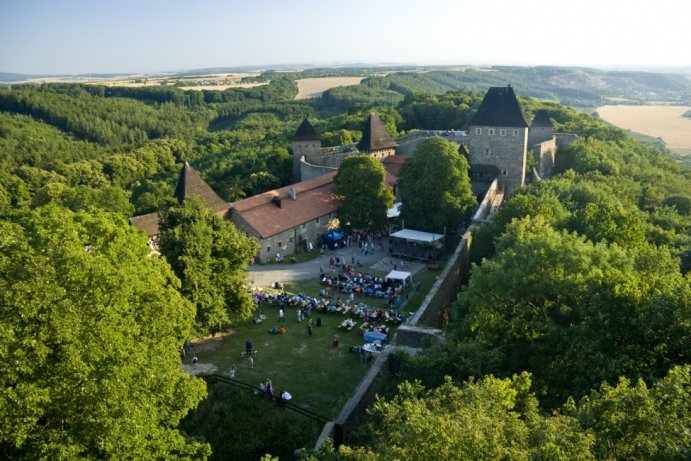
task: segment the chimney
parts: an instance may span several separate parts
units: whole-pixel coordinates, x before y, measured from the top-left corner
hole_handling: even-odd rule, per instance
[[[296,189],[293,187],[289,189],[289,195],[292,200],[296,201]]]
[[[278,196],[274,196],[271,201],[272,201],[273,204],[279,208],[281,208],[281,198]]]

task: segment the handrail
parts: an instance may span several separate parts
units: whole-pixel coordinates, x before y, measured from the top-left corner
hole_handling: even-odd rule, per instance
[[[283,407],[323,424],[331,420],[330,419],[316,413],[293,403],[283,400],[276,396],[270,395],[263,391],[258,387],[252,385],[235,379],[220,375],[214,374],[200,374],[199,377],[212,384],[219,383],[239,387],[254,393],[256,391],[257,395],[265,397]]]

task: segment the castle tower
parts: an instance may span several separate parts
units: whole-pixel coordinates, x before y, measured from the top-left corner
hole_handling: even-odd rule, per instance
[[[216,194],[213,190],[190,165],[186,160],[178,180],[174,195],[181,205],[187,198],[197,197],[201,198],[205,205],[217,212],[220,212],[228,209],[228,203]]]
[[[362,138],[356,146],[361,153],[365,153],[377,159],[382,159],[388,156],[395,154],[395,148],[399,145],[393,141],[378,115],[372,111],[363,129],[363,133]]]
[[[310,123],[306,117],[294,135],[292,144],[293,158],[293,172],[292,176],[293,182],[297,182],[301,181],[301,173],[300,160],[303,156],[309,161],[310,159],[318,156],[321,148],[321,137]]]
[[[509,195],[518,187],[525,183],[525,173],[529,123],[522,112],[512,87],[508,85],[507,87],[490,87],[477,111],[468,123],[467,145],[469,150],[469,155],[471,170],[496,171],[499,182],[503,187],[505,195]]]
[[[531,147],[539,143],[552,140],[554,137],[554,129],[551,121],[546,111],[544,110],[538,110],[535,114],[534,118],[529,129],[529,135],[528,146]]]

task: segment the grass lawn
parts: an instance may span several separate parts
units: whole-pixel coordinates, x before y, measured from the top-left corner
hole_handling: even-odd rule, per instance
[[[262,304],[256,312],[265,314],[268,318],[261,324],[253,325],[248,321],[236,326],[231,333],[217,340],[217,347],[208,350],[194,349],[200,364],[210,363],[216,366],[219,374],[226,374],[232,365],[236,367],[235,379],[258,386],[268,378],[272,380],[275,392],[286,390],[294,396],[293,402],[329,418],[335,418],[342,407],[369,368],[370,364],[361,362],[358,354],[349,352],[349,346],[363,344],[362,334],[357,330],[357,326],[350,331],[338,330],[339,323],[348,317],[341,314],[313,312],[313,336],[307,335],[307,320],[298,323],[296,308],[286,308],[284,325],[287,331],[284,335],[273,335],[268,332],[273,325],[280,326],[278,322],[278,307]],[[422,271],[413,277],[415,282],[420,282],[422,288],[416,293],[409,289],[410,299],[401,309],[406,313],[417,309],[439,273]],[[310,296],[316,296],[321,288],[316,276],[312,279],[286,283],[285,288],[288,293],[303,293]],[[247,338],[252,341],[255,349],[254,368],[250,370],[248,361],[241,357]],[[375,308],[385,307],[385,301],[380,298],[356,296],[355,302],[364,302]],[[332,347],[333,335],[340,336],[339,347]],[[365,267],[366,272],[382,276],[386,275]],[[395,326],[390,325],[390,341],[395,331]],[[321,318],[321,326],[317,326],[317,318]]]

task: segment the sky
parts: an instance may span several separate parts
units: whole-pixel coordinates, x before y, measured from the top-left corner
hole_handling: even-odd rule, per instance
[[[691,0],[257,0],[0,0],[0,72],[35,74],[146,73],[215,67],[290,65],[395,64],[548,65],[587,66],[605,68],[691,68]]]

